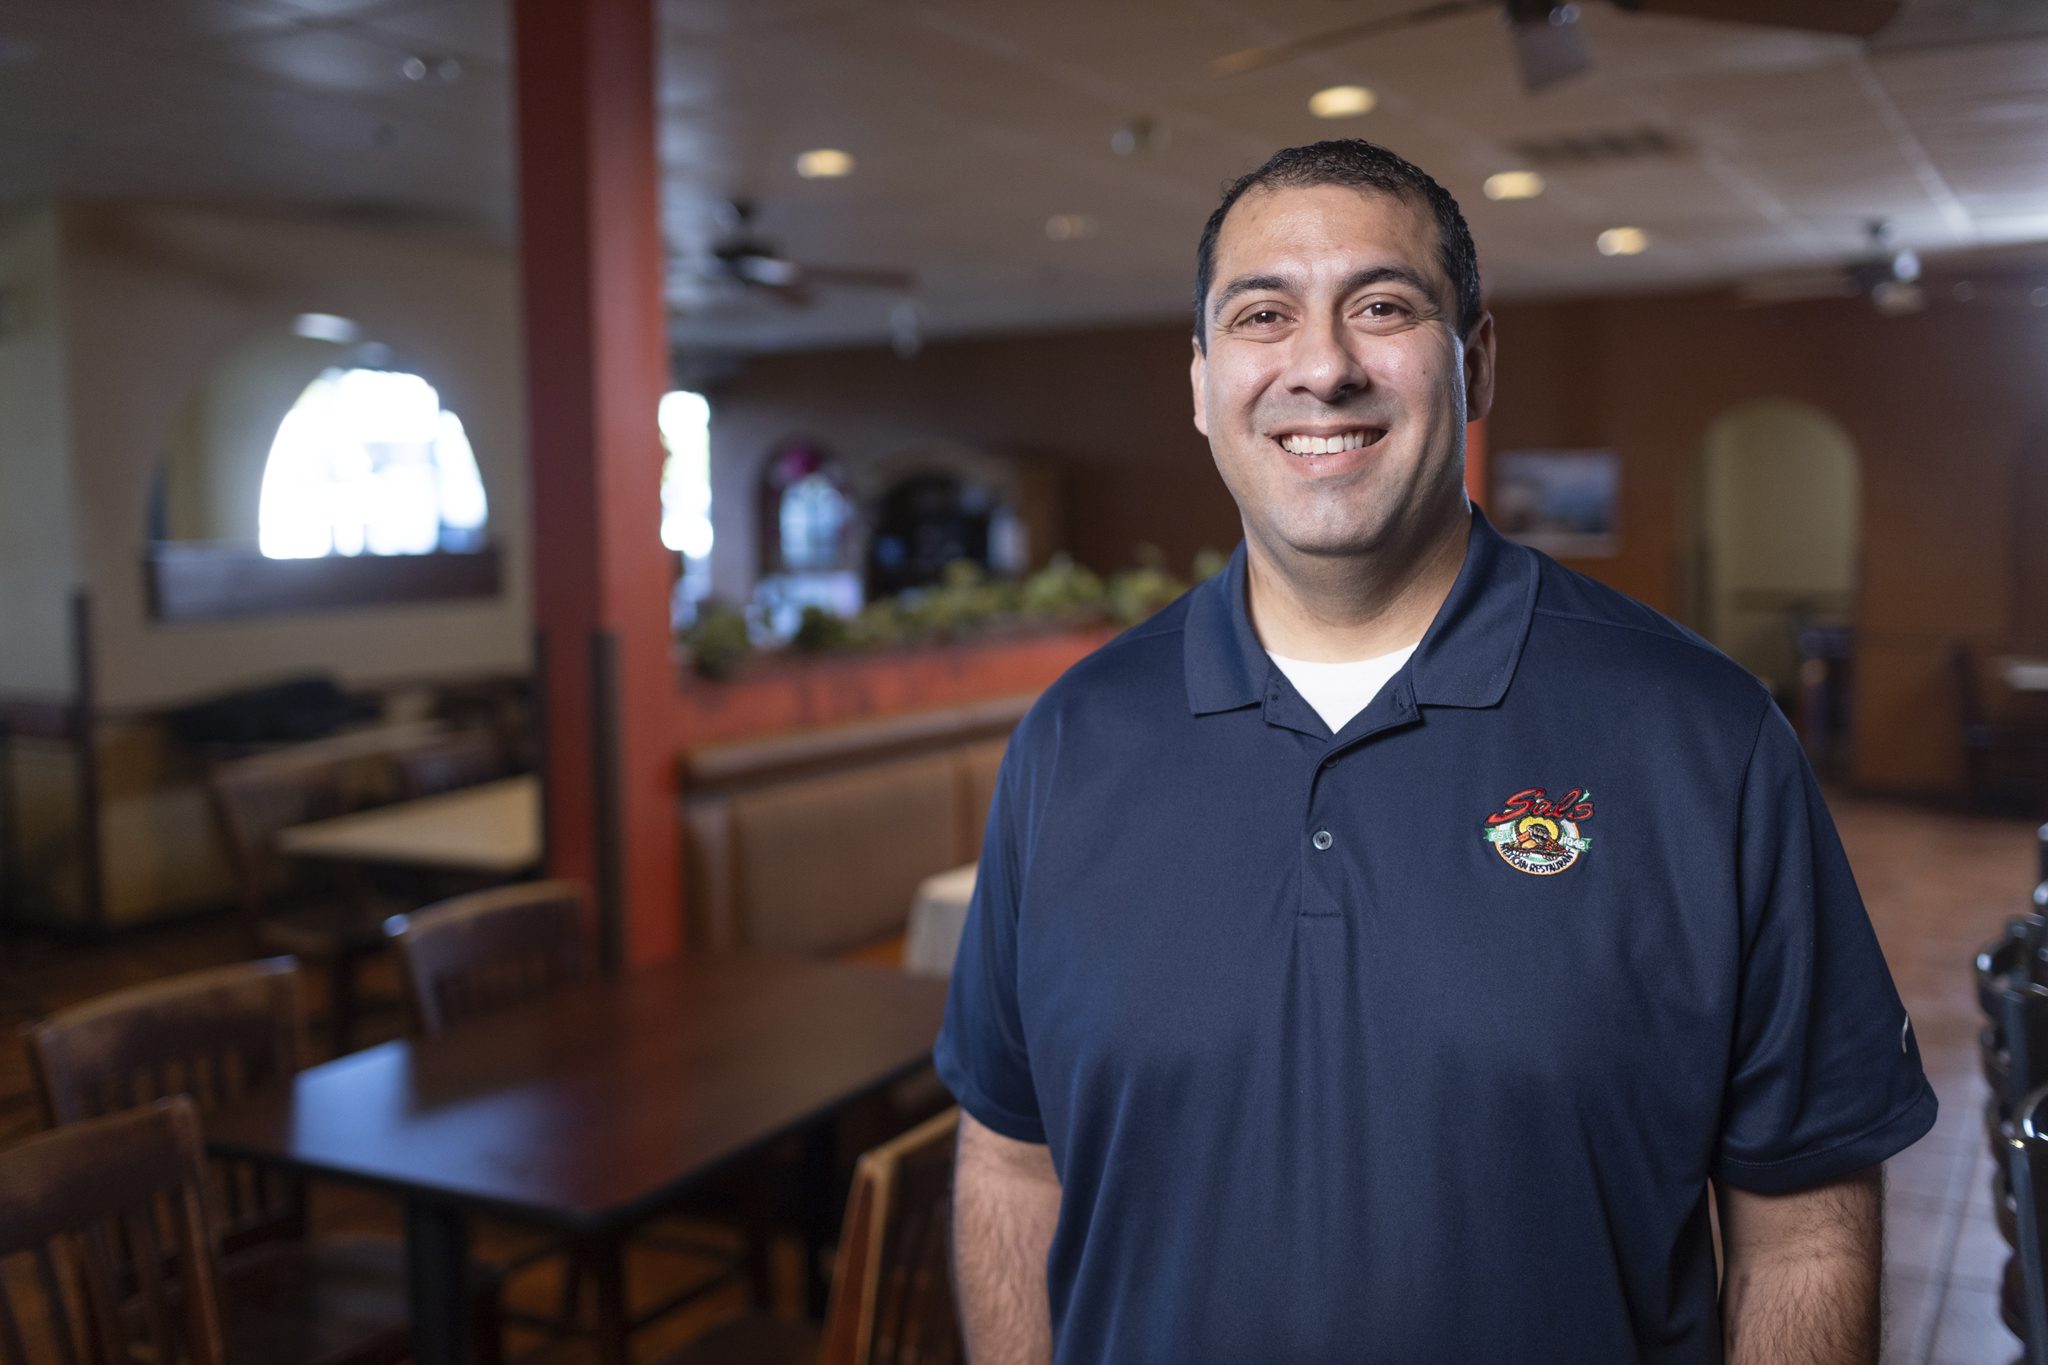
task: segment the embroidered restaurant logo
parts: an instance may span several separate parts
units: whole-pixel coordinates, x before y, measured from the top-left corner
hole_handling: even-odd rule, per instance
[[[1558,801],[1549,800],[1544,788],[1530,788],[1509,796],[1502,810],[1486,818],[1485,838],[1511,866],[1531,875],[1554,875],[1572,866],[1589,846],[1589,840],[1579,834],[1579,823],[1594,815],[1590,791],[1575,788]]]

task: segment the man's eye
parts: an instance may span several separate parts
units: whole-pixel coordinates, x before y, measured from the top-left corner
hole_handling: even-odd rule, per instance
[[[1382,300],[1369,303],[1363,311],[1367,316],[1382,319],[1399,316],[1405,311],[1400,305],[1387,301]]]
[[[1248,316],[1245,320],[1249,324],[1261,326],[1270,325],[1281,320],[1281,316],[1276,310],[1268,309],[1261,309]]]

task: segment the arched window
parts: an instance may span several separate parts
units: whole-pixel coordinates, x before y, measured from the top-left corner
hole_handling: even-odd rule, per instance
[[[480,549],[484,542],[488,505],[476,462],[459,417],[441,406],[437,391],[419,375],[388,370],[336,367],[324,371],[303,391],[278,428],[264,468],[258,512],[258,543],[263,556],[275,559],[316,558],[331,555],[395,555]]]
[[[821,470],[806,474],[784,490],[778,511],[782,563],[787,570],[800,572],[837,570],[841,567],[843,537],[852,506],[831,475]]]

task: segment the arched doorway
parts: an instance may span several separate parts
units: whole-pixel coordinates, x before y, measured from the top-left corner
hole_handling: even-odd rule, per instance
[[[1849,665],[1860,572],[1860,463],[1853,443],[1839,424],[1814,405],[1782,398],[1745,402],[1720,415],[1708,428],[1701,452],[1698,506],[1700,559],[1698,621],[1706,637],[1764,681],[1798,722],[1817,767],[1840,754],[1849,726]]]

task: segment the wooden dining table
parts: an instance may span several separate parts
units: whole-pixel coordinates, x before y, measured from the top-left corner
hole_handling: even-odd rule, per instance
[[[514,876],[533,868],[542,858],[541,787],[538,777],[526,774],[285,828],[276,833],[276,849],[294,857]]]
[[[729,1165],[793,1133],[820,1135],[840,1108],[925,1065],[943,1015],[946,983],[860,965],[707,953],[582,984],[436,1037],[393,1041],[305,1070],[289,1086],[208,1117],[208,1143],[213,1155],[383,1190],[403,1199],[415,1358],[419,1365],[461,1365],[469,1359],[468,1215],[484,1213],[574,1237],[618,1235]],[[827,1209],[814,1218],[807,1264],[816,1266],[833,1222]]]

